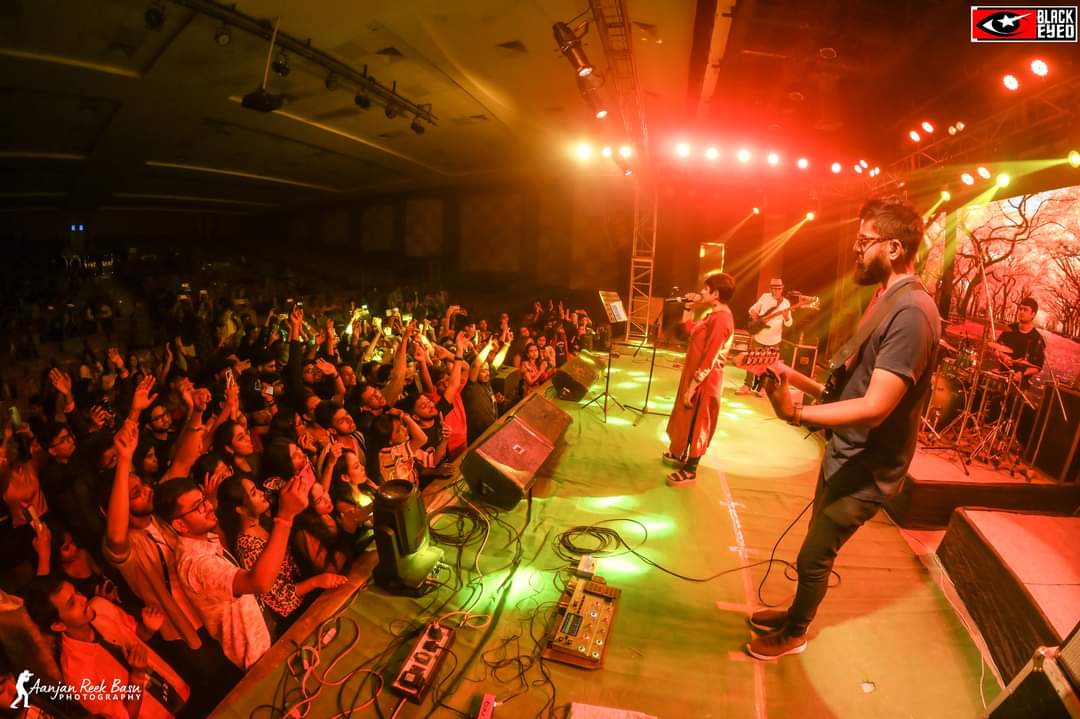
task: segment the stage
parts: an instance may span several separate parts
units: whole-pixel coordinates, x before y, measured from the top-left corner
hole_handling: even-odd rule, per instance
[[[323,620],[344,609],[336,636],[321,651],[316,676],[347,651],[328,678],[334,682],[361,665],[382,674],[387,686],[357,716],[390,716],[398,700],[389,687],[412,640],[407,632],[438,616],[454,627],[463,617],[451,613],[467,605],[473,616],[456,633],[451,655],[441,669],[435,697],[449,707],[405,704],[398,717],[474,715],[485,692],[497,695],[496,717],[566,716],[571,701],[613,707],[659,717],[974,717],[1000,689],[993,671],[982,664],[978,646],[934,579],[884,512],[866,525],[843,550],[836,565],[841,580],[824,602],[805,653],[765,664],[750,659],[742,650],[750,635],[743,617],[763,604],[756,592],[765,567],[739,568],[766,559],[782,532],[810,501],[823,445],[819,439],[775,419],[765,398],[734,396],[743,372],[728,367],[722,422],[693,488],[671,489],[664,485],[665,417],[649,414],[635,426],[636,413],[610,404],[607,424],[600,407],[558,402],[573,418],[562,447],[543,469],[526,527],[526,502],[499,515],[484,543],[479,531],[462,551],[446,545],[446,562],[461,568],[438,575],[448,585],[418,599],[390,595],[365,580],[375,560],[374,551],[356,563],[349,585],[323,596],[217,708],[216,717],[274,717],[301,698],[285,664],[299,643],[312,643]],[[727,572],[709,582],[690,582],[662,572],[625,551],[599,559],[596,572],[622,593],[603,669],[590,671],[538,659],[566,574],[552,541],[571,526],[597,524],[617,529],[638,552],[667,569],[697,579]],[[326,685],[301,715],[326,719],[371,700],[380,682],[362,672],[339,687]],[[651,354],[621,347],[611,374],[611,394],[626,405],[639,405],[644,396]],[[671,404],[679,376],[679,354],[659,351],[650,407],[664,412]],[[777,565],[762,590],[765,601],[786,606],[795,588]],[[469,496],[462,482],[426,492],[430,512]],[[804,516],[780,544],[776,557],[792,560],[807,526]],[[435,524],[444,533],[454,533],[455,517],[442,516]]]

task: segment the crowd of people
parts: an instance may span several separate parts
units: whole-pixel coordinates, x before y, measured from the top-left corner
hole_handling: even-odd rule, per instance
[[[81,708],[36,694],[29,699],[58,716],[89,714],[122,717],[204,716],[300,615],[320,591],[341,586],[353,558],[370,547],[372,498],[384,481],[401,478],[420,486],[453,473],[454,460],[524,392],[537,389],[594,335],[588,314],[554,301],[535,304],[517,323],[505,312],[482,318],[436,294],[390,293],[378,310],[341,298],[243,298],[217,288],[196,288],[184,283],[156,317],[136,300],[127,316],[109,304],[107,332],[98,313],[82,329],[107,341],[104,351],[95,352],[88,341],[80,358],[68,364],[52,363],[26,392],[7,394],[0,449],[0,589],[24,599],[27,616],[52,640],[64,684],[139,687],[120,696],[82,695]],[[23,657],[0,656],[1,706],[9,707]]]

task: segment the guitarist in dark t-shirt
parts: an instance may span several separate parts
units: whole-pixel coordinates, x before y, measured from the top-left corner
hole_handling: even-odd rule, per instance
[[[914,274],[914,261],[925,229],[919,213],[902,198],[871,199],[860,210],[858,236],[854,245],[856,283],[866,286],[879,285],[879,292],[864,315],[855,336],[834,355],[830,365],[843,371],[831,397],[826,402],[805,406],[794,403],[788,386],[795,386],[811,397],[821,398],[826,387],[790,368],[779,364],[765,384],[776,415],[796,426],[810,425],[831,430],[816,489],[810,523],[797,560],[798,586],[794,601],[788,610],[758,610],[748,620],[757,635],[746,646],[753,657],[766,660],[804,651],[807,631],[825,594],[835,555],[861,525],[874,516],[885,499],[897,493],[914,454],[920,411],[927,396],[940,333],[940,320],[935,304]]]

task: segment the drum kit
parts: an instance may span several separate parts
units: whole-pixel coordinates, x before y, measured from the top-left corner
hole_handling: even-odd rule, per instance
[[[991,340],[992,335],[980,324],[971,321],[945,325],[939,349],[939,363],[933,375],[930,400],[922,418],[922,428],[928,436],[923,439],[929,449],[947,449],[955,451],[966,474],[968,464],[981,455],[996,468],[1006,464],[1011,473],[1027,473],[1021,465],[1017,434],[1023,407],[1037,408],[1038,400],[1033,389],[1024,386],[1015,378],[1015,374],[1035,365],[1025,360],[1011,359],[1012,350],[1008,346]]]

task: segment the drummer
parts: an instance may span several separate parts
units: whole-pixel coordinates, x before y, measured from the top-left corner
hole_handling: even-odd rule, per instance
[[[1040,373],[1045,361],[1045,340],[1033,324],[1038,308],[1038,302],[1032,297],[1025,297],[1018,305],[1016,321],[999,335],[997,342],[1012,351],[998,351],[997,356],[999,361],[1010,370],[1014,382],[1020,383],[1021,389],[1026,388],[1032,377]]]

